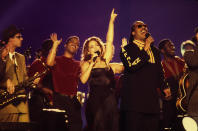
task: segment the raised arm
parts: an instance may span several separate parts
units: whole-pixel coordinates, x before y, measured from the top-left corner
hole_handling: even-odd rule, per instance
[[[110,61],[111,61],[113,53],[114,48],[113,47],[114,32],[114,23],[115,19],[117,16],[118,15],[114,13],[114,8],[111,13],[111,18],[110,18],[108,30],[106,38],[106,47],[104,57],[106,60],[107,65]]]
[[[56,33],[52,33],[50,37],[53,42],[53,45],[48,55],[47,60],[47,65],[49,66],[53,66],[55,63],[56,52],[59,44],[62,42],[62,39],[58,40],[57,38],[57,34]]]
[[[127,40],[124,36],[122,39],[122,43],[121,48],[125,47],[128,43],[127,44]]]

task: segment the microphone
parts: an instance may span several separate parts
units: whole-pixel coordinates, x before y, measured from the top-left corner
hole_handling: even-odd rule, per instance
[[[96,56],[93,58],[93,62],[95,62],[97,58],[99,55],[100,55],[100,51],[97,51],[95,52],[98,56]]]
[[[148,33],[145,34],[145,40],[150,36],[152,35],[148,32]],[[152,45],[154,42],[149,43]]]
[[[145,34],[145,39],[146,39],[150,36],[152,35],[148,32],[148,33]]]

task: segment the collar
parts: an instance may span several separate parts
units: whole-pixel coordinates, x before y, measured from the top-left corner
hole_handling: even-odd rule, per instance
[[[139,47],[144,47],[145,45],[145,43],[138,40],[134,40],[133,43],[134,43]]]
[[[9,56],[10,60],[13,60],[13,56],[15,55],[14,63],[17,65],[18,65],[16,59],[16,52],[10,53],[12,52],[9,52]]]
[[[11,53],[10,51],[9,54],[9,58],[12,60],[14,54],[15,56],[16,52]]]

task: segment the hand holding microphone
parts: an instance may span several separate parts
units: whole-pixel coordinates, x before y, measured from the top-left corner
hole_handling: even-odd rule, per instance
[[[147,51],[150,47],[150,46],[154,41],[154,40],[150,33],[148,33],[150,32],[146,33],[145,38],[145,43],[144,50]]]
[[[97,58],[100,54],[100,51],[96,51],[93,56],[93,58],[92,56],[93,60],[92,58],[93,62],[95,62]]]

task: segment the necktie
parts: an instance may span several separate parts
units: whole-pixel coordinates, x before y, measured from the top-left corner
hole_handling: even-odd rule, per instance
[[[17,64],[15,62],[15,54],[14,56],[13,54],[12,59],[13,64]]]
[[[16,63],[16,58],[14,54],[12,57],[12,61],[14,65],[14,69],[18,83],[19,83],[19,81],[17,71],[18,67]]]

